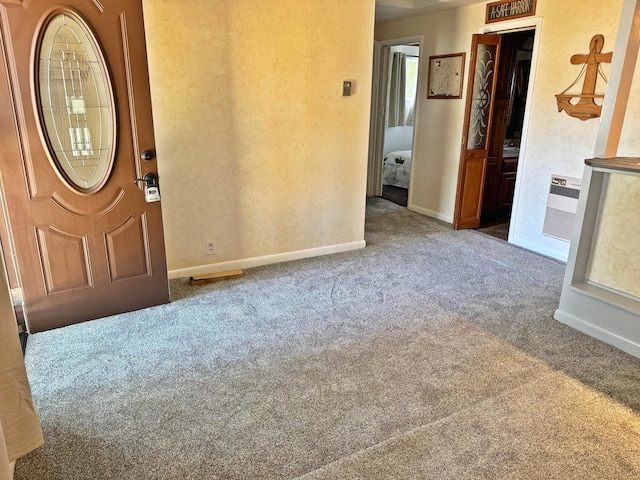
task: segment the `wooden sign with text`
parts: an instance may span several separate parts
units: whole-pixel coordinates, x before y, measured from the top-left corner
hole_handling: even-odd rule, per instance
[[[536,4],[536,0],[503,0],[490,3],[486,6],[486,19],[485,23],[489,23],[528,16],[531,16],[535,14]]]

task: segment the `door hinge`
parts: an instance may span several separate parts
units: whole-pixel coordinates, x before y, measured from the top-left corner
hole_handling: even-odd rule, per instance
[[[16,306],[20,306],[24,305],[24,301],[23,290],[22,288],[15,288],[10,290],[10,292],[12,299],[12,303],[14,307]]]

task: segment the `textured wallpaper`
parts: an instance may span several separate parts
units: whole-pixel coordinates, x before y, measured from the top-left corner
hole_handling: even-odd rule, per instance
[[[169,269],[182,269],[196,266],[361,241],[363,237],[371,73],[374,4],[372,0],[192,0],[186,9],[184,3],[171,0],[144,0],[151,85]],[[355,81],[355,95],[341,98],[342,80]],[[215,241],[217,255],[205,256],[205,241]]]
[[[589,264],[586,276],[589,280],[640,298],[640,251],[639,247],[640,231],[640,217],[638,213],[640,202],[640,177],[615,174],[609,176],[609,182],[604,196],[599,215],[599,223],[594,234],[591,260]]]

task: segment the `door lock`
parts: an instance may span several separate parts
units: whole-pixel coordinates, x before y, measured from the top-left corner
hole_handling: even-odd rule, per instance
[[[141,182],[145,182],[144,190],[145,198],[145,202],[150,203],[160,201],[160,194],[157,175],[150,173],[146,173],[142,179],[136,179],[133,183]]]

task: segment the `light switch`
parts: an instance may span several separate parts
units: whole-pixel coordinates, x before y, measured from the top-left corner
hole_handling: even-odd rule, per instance
[[[350,96],[351,94],[352,82],[350,81],[343,81],[342,97],[343,96]]]

